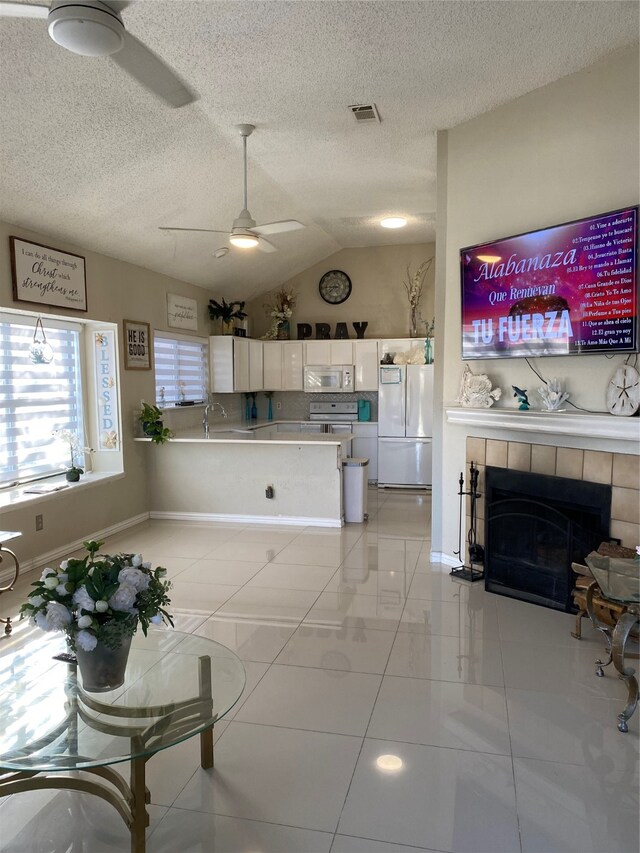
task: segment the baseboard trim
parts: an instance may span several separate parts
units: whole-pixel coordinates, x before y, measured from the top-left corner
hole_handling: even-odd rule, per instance
[[[452,568],[457,568],[461,566],[461,561],[454,556],[444,552],[430,551],[430,560],[434,563],[440,563],[451,567]]]
[[[217,513],[175,512],[157,511],[151,511],[149,515],[151,519],[176,520],[181,521],[216,522],[250,524],[262,524],[300,526],[341,527],[343,523],[341,519],[310,517],[282,516],[265,516],[241,515]]]
[[[145,512],[95,532],[89,535],[47,552],[20,564],[20,576],[47,563],[57,565],[61,559],[65,559],[73,552],[82,547],[84,542],[90,540],[100,540],[118,533],[143,522],[149,519],[149,513]]]

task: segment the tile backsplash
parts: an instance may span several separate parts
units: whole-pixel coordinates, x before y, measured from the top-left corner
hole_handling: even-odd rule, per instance
[[[308,420],[310,402],[355,402],[361,399],[368,400],[371,404],[371,421],[377,421],[377,406],[378,396],[377,392],[362,392],[355,394],[311,394],[303,392],[274,392],[272,400],[273,416],[274,420]],[[203,405],[189,407],[164,409],[163,414],[165,425],[174,431],[193,428],[201,425],[203,416]],[[237,394],[213,394],[212,399],[220,404],[226,412],[228,421],[239,421],[244,419],[245,411],[245,394]],[[268,399],[263,392],[256,392],[256,405],[258,412],[258,420],[266,420],[268,412]],[[220,410],[217,406],[209,415],[210,424],[224,420]],[[277,408],[277,402],[281,403],[281,409]]]

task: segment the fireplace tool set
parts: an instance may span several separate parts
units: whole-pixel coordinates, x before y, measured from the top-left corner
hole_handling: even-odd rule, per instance
[[[477,502],[481,495],[478,491],[479,470],[472,461],[470,465],[469,490],[464,489],[465,481],[463,472],[460,473],[459,484],[459,549],[453,553],[461,560],[461,565],[451,570],[450,574],[455,577],[473,582],[484,578],[484,549],[477,541]],[[470,499],[470,523],[467,538],[469,565],[465,564],[462,546],[463,502],[467,495]],[[473,568],[477,565],[481,568]]]

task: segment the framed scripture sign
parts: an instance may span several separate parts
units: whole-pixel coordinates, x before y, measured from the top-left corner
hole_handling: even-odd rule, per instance
[[[124,363],[125,369],[129,369],[150,370],[152,366],[150,325],[148,323],[126,320],[123,321],[124,331]]]
[[[167,320],[169,328],[174,328],[197,331],[198,327],[197,310],[197,304],[196,300],[169,293],[167,295]]]
[[[87,312],[87,299],[84,257],[10,236],[10,249],[14,300]]]

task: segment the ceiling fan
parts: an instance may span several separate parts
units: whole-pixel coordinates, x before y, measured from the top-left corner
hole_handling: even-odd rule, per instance
[[[75,53],[86,56],[110,56],[114,62],[146,88],[174,108],[184,106],[196,100],[195,94],[187,89],[170,68],[145,45],[126,31],[119,12],[130,4],[124,0],[112,0],[108,3],[92,0],[54,0],[49,7],[28,3],[6,2],[0,0],[0,16],[27,18],[47,18],[49,36],[59,45]]]
[[[226,231],[197,228],[169,227],[161,227],[160,231],[212,233],[228,234],[229,242],[234,246],[245,249],[256,248],[264,252],[274,252],[278,249],[264,237],[264,236],[302,229],[306,226],[296,220],[285,220],[257,225],[248,210],[247,195],[247,138],[255,131],[255,126],[250,124],[238,124],[237,128],[243,140],[244,164],[244,204],[239,216],[234,220],[230,232]],[[214,253],[215,257],[221,258],[229,251],[224,247]]]

